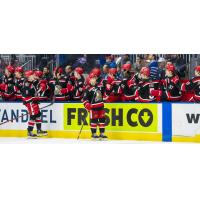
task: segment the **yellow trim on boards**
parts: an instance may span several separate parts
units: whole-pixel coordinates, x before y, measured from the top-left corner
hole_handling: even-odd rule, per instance
[[[182,136],[172,136],[172,142],[198,142],[199,144],[200,140],[200,134],[198,134],[192,137],[188,137],[184,136],[186,137]]]
[[[108,132],[107,135],[109,139],[114,140],[135,140],[154,141],[162,141],[162,134],[160,133],[142,133],[118,132]],[[48,136],[45,137],[50,138],[72,138],[76,139],[78,135],[78,131],[72,131],[74,132],[68,131],[48,131]],[[27,137],[27,131],[25,130],[0,130],[0,137]],[[200,143],[200,134],[198,134],[193,137],[175,136],[172,137],[172,142],[196,142]],[[87,132],[85,131],[81,133],[80,138],[81,139],[89,139],[92,137],[91,136],[90,132]]]
[[[107,132],[106,134],[110,140],[135,140],[154,141],[162,141],[162,134],[160,133],[142,133],[118,132]],[[76,139],[78,136],[79,131],[72,131],[74,132],[66,131],[48,131],[48,136],[45,137],[52,138],[72,138]],[[0,130],[0,137],[27,137],[27,131],[23,130]],[[85,131],[81,133],[80,138],[81,139],[89,139],[91,138],[91,134],[88,130],[88,132],[86,132]]]

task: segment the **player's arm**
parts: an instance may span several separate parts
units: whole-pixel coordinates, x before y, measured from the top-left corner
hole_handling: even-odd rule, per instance
[[[82,101],[84,106],[86,110],[90,111],[91,109],[90,95],[89,90],[85,90],[84,94],[83,95]]]

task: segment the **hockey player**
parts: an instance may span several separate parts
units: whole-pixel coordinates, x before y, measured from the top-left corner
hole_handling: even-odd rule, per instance
[[[1,95],[3,100],[7,101],[11,101],[15,100],[14,82],[14,74],[15,70],[13,66],[7,66],[5,70],[5,74],[2,79],[1,88]]]
[[[121,89],[122,87],[123,98],[122,96],[123,101],[134,101],[136,97],[137,86],[136,81],[134,75],[135,74],[131,74],[131,64],[124,64],[122,67],[122,81],[120,85]]]
[[[74,71],[75,80],[74,85],[73,96],[73,100],[81,100],[83,96],[84,86],[85,80],[83,76],[83,73],[84,71],[82,67],[76,67]]]
[[[110,67],[109,72],[107,79],[106,86],[106,90],[104,94],[104,100],[107,102],[120,102],[122,98],[122,88],[120,87],[121,81],[116,78],[117,70],[116,68],[111,68]]]
[[[162,100],[171,101],[180,101],[182,96],[181,89],[181,85],[182,85],[178,76],[176,75],[175,66],[171,64],[167,64],[169,65],[166,65],[166,71],[165,69],[166,78],[164,80],[160,80],[162,81]]]
[[[141,80],[138,85],[138,87],[136,93],[136,101],[145,103],[158,101],[160,100],[161,92],[159,89],[159,81],[154,80],[153,82],[150,78],[150,69],[147,67],[142,67],[140,71],[140,74]]]
[[[67,82],[71,84],[72,85],[76,84],[75,83],[75,79],[74,72],[72,66],[69,65],[65,67],[65,70],[63,74],[62,75],[63,77],[66,81]]]
[[[23,67],[21,66],[17,66],[19,67],[16,67],[15,71],[15,75],[14,84],[15,84],[14,88],[16,99],[16,101],[20,101],[22,100],[22,96],[21,92],[24,80],[23,73]]]
[[[195,102],[199,103],[200,101],[200,66],[196,66],[195,69],[195,75],[192,79],[187,82],[182,84],[181,89],[184,92],[190,91],[194,91],[194,92],[189,100],[189,102]]]
[[[47,83],[47,80],[42,79],[43,73],[43,72],[39,70],[35,70],[34,73],[35,79],[34,84],[37,90],[37,93],[40,101],[44,101],[49,100],[47,99],[51,96],[50,92],[50,88]]]
[[[96,79],[97,83],[98,84],[102,84],[103,79],[102,79],[101,75],[101,71],[100,68],[96,67],[94,67],[91,72],[92,73],[96,76],[97,80]]]
[[[31,138],[35,138],[38,136],[43,136],[47,135],[47,131],[45,131],[41,130],[41,122],[42,124],[41,118],[41,114],[39,106],[39,99],[37,95],[37,90],[34,85],[33,82],[35,81],[34,72],[30,70],[25,72],[25,80],[22,87],[22,97],[23,103],[26,107],[30,116],[30,121],[29,119],[27,131],[28,131],[28,136]],[[33,133],[33,131],[35,123],[36,123],[37,130],[37,134]]]
[[[66,80],[62,75],[63,75],[63,71],[62,68],[56,67],[54,70],[54,78],[49,81],[49,85],[54,94],[56,102],[57,101],[65,101],[70,99],[70,93],[72,93],[74,89],[74,87],[68,82]]]
[[[105,134],[105,118],[104,103],[103,99],[104,87],[99,87],[97,83],[97,77],[95,74],[91,73],[90,73],[89,77],[89,81],[90,87],[85,90],[84,95],[82,101],[84,105],[84,106],[90,114],[90,126],[93,140],[94,139],[98,139],[98,138],[102,139],[106,139],[107,137]],[[97,135],[97,126],[99,126],[100,135]]]

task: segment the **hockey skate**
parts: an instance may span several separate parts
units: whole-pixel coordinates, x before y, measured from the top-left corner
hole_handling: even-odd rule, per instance
[[[42,136],[47,136],[48,135],[47,131],[39,130],[37,130],[37,135],[41,137]]]
[[[102,132],[99,136],[99,139],[102,140],[107,140],[109,138],[103,133]]]
[[[99,136],[95,133],[93,133],[91,137],[94,141],[95,140],[99,139]]]
[[[37,134],[33,133],[32,131],[28,131],[28,139],[37,139]]]

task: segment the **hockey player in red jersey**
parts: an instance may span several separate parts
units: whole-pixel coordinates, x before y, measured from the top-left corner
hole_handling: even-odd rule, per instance
[[[72,94],[73,96],[72,95],[73,100],[81,100],[83,96],[83,95],[85,80],[83,76],[83,73],[84,71],[82,67],[76,67],[74,71],[75,80],[74,83],[74,89]]]
[[[21,92],[24,80],[23,73],[23,67],[21,66],[17,66],[19,67],[16,67],[15,71],[15,75],[14,84],[15,84],[14,88],[16,99],[16,101],[20,101],[22,100],[22,96]]]
[[[140,73],[140,79],[141,79],[138,85],[138,87],[136,93],[136,101],[146,103],[150,102],[154,102],[160,100],[160,98],[157,98],[161,96],[161,92],[159,86],[159,81],[153,80],[153,82],[150,78],[150,69],[147,67],[142,67]]]
[[[116,68],[111,68],[110,67],[109,72],[106,83],[106,90],[104,94],[104,100],[107,102],[120,102],[122,99],[122,88],[120,87],[121,81],[116,78],[117,70]]]
[[[169,65],[166,65],[166,71],[165,69],[166,78],[163,80],[161,80],[162,84],[162,100],[171,101],[180,101],[182,96],[181,87],[182,84],[181,83],[179,78],[176,74],[175,66],[171,64],[167,64]]]
[[[122,89],[123,96],[122,97],[123,101],[134,101],[136,97],[137,86],[136,81],[134,75],[135,74],[131,74],[131,64],[124,64],[121,69],[122,71],[122,80],[120,86]]]
[[[105,89],[102,85],[102,87],[98,86],[97,81],[97,77],[94,73],[90,73],[89,78],[89,87],[85,90],[84,95],[82,101],[84,105],[84,106],[88,111],[90,114],[90,126],[93,140],[94,139],[98,139],[98,138],[102,139],[106,139],[107,137],[105,134],[105,114],[104,107],[103,94]],[[99,129],[100,133],[98,136],[97,131],[97,126],[99,126]]]
[[[28,123],[28,129],[27,127],[28,135],[29,137],[34,138],[38,136],[43,136],[47,135],[47,131],[45,131],[41,130],[41,122],[42,124],[41,118],[41,114],[39,106],[39,99],[37,95],[37,90],[34,85],[33,82],[35,81],[34,72],[30,70],[25,72],[25,80],[22,87],[22,95],[23,103],[26,107],[30,116],[30,119]],[[33,131],[35,123],[36,123],[37,130],[37,134],[33,133]]]
[[[100,68],[96,67],[94,67],[91,72],[92,73],[97,77],[97,83],[100,83],[102,81],[101,76],[101,72]]]
[[[50,93],[50,88],[47,83],[47,80],[42,79],[43,73],[43,72],[39,70],[35,70],[34,73],[35,79],[34,84],[37,90],[37,93],[40,101],[45,101],[49,99],[47,98],[49,98],[51,94]]]
[[[63,71],[62,68],[56,67],[54,70],[54,78],[49,81],[49,85],[51,89],[51,90],[54,94],[56,102],[57,101],[65,101],[70,99],[70,93],[72,93],[74,89],[73,85],[70,84],[72,83],[67,82],[67,80],[61,75],[63,75]]]
[[[5,73],[2,79],[1,88],[0,86],[1,91],[1,95],[3,100],[7,101],[11,101],[15,100],[15,96],[14,83],[14,74],[15,70],[13,66],[7,66],[5,70]]]
[[[196,66],[195,69],[195,75],[192,79],[187,82],[182,84],[181,89],[183,92],[192,91],[193,91],[193,95],[192,93],[190,100],[189,98],[189,102],[195,102],[199,103],[200,101],[200,66]]]

